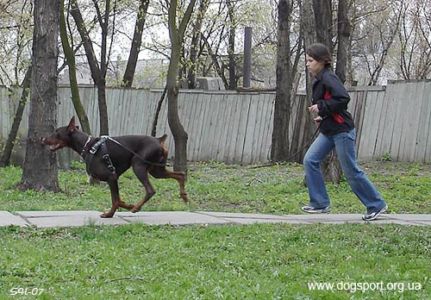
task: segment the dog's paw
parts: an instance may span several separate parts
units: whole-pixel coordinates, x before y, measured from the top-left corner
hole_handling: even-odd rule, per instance
[[[130,211],[133,213],[139,212],[141,209],[142,208],[138,207],[134,206]]]
[[[108,212],[106,212],[104,213],[99,216],[102,218],[112,218],[114,214],[115,213]]]
[[[180,193],[180,196],[185,203],[189,202],[188,201],[188,195],[185,191],[184,193]]]
[[[120,207],[123,208],[124,208],[130,211],[131,210],[135,207],[134,206],[133,204],[128,204],[122,201],[120,203]]]

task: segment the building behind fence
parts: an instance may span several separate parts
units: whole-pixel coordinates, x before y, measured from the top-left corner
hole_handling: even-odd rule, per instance
[[[273,124],[275,92],[249,92],[180,90],[179,98],[179,110],[180,118],[188,135],[188,159],[192,161],[207,161],[212,160],[230,163],[251,164],[269,162]],[[373,87],[355,88],[350,91],[351,99],[349,109],[354,116],[357,130],[357,141],[358,159],[363,160],[372,160],[384,157],[399,161],[422,162],[431,162],[431,81],[391,82],[385,87]],[[107,89],[107,98],[110,132],[111,136],[131,134],[139,134],[150,135],[156,108],[162,92],[157,90],[115,89]],[[291,127],[290,125],[291,148],[299,149],[298,156],[302,157],[308,142],[306,126],[308,104],[305,95],[297,95],[292,104]],[[9,132],[17,105],[20,91],[11,92],[4,87],[0,87],[0,139],[5,141]],[[82,86],[79,91],[90,121],[91,130],[96,135],[99,131],[97,92],[95,88]],[[58,87],[58,126],[66,125],[74,114],[69,87]],[[167,103],[165,99],[161,110],[157,130],[157,136],[168,133],[169,152],[173,154],[173,139],[167,123]],[[27,137],[29,104],[25,111],[19,133],[20,137]]]

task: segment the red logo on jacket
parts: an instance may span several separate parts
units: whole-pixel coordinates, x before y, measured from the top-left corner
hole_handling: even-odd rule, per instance
[[[339,113],[335,112],[331,114],[334,121],[338,124],[340,124],[344,123],[344,118]],[[327,90],[326,90],[323,96],[323,99],[326,100],[330,100],[332,98],[332,94]]]

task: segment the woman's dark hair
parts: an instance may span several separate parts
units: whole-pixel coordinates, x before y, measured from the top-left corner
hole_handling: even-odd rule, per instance
[[[314,43],[307,48],[306,53],[308,55],[317,61],[325,64],[325,67],[330,67],[332,61],[331,54],[327,46],[323,44],[319,43]]]

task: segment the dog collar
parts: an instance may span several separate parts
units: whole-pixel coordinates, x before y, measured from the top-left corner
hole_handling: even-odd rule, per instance
[[[85,143],[81,152],[81,157],[83,157],[86,151],[88,145],[91,140],[92,137],[90,136],[88,136],[88,138]]]

